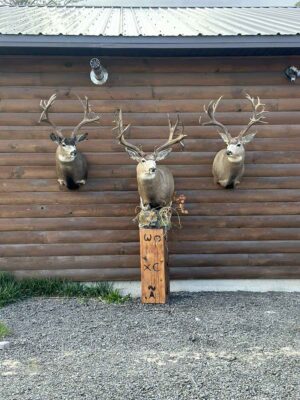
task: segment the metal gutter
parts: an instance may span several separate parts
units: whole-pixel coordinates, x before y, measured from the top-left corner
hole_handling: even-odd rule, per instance
[[[49,48],[58,47],[77,48],[81,47],[88,48],[109,48],[107,49],[123,48],[127,49],[148,48],[168,49],[177,48],[223,48],[248,48],[246,47],[257,48],[268,47],[272,48],[281,47],[300,47],[300,35],[252,36],[208,36],[186,37],[181,36],[177,37],[167,37],[163,36],[155,37],[125,37],[119,36],[115,37],[93,36],[69,36],[21,35],[0,35],[0,47],[39,47],[41,46]]]
[[[270,51],[291,50],[296,52],[300,51],[300,36],[296,35],[256,36],[226,36],[168,37],[161,36],[157,37],[147,37],[141,36],[137,37],[109,36],[111,37],[99,36],[75,36],[13,35],[0,35],[0,50],[1,54],[8,52],[11,54],[16,51],[25,49],[34,51],[36,53],[46,54],[48,50],[53,55],[56,51],[60,53],[64,50],[72,53],[76,50],[81,50],[87,53],[95,51],[105,54],[113,53],[114,54],[140,50],[144,52],[150,51],[152,53],[164,51],[172,52],[173,51],[177,52],[199,51],[204,54],[211,51],[242,50],[244,54],[248,50],[252,51],[263,49]]]

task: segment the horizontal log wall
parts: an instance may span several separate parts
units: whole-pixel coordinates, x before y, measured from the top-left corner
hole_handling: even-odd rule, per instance
[[[125,122],[131,124],[131,142],[143,145],[144,150],[150,151],[168,136],[166,113],[180,113],[188,135],[183,153],[177,146],[165,162],[174,173],[177,192],[186,194],[189,215],[181,217],[182,229],[173,229],[169,236],[171,278],[300,278],[300,98],[299,83],[291,85],[282,72],[288,65],[300,65],[300,57],[231,58],[103,59],[109,73],[109,83],[103,87],[92,86],[89,77],[88,58],[44,57],[2,57],[0,64],[0,270],[13,271],[18,276],[60,276],[78,280],[119,279],[139,279],[139,256],[138,229],[132,221],[138,201],[134,163],[117,143],[111,131],[114,111],[122,106]],[[257,127],[257,137],[247,148],[245,176],[239,188],[234,191],[221,189],[212,183],[211,166],[215,152],[224,147],[214,127],[200,127],[198,121],[205,104],[223,94],[224,98],[219,107],[218,118],[228,126],[231,134],[237,134],[248,121],[251,114],[245,93],[260,96],[268,111],[268,125]],[[79,145],[86,155],[90,166],[88,184],[75,194],[57,186],[55,171],[55,146],[49,139],[50,127],[38,125],[40,99],[49,97],[54,92],[59,93],[51,118],[67,132],[82,118],[80,105],[75,95],[90,97],[94,111],[102,114],[100,126],[88,126],[89,140]]]

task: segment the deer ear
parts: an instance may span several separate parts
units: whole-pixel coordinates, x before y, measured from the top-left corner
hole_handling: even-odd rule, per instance
[[[131,149],[129,149],[125,147],[126,152],[129,154],[130,158],[138,162],[140,162],[141,158],[139,154],[133,150]]]
[[[247,135],[243,137],[242,138],[242,143],[245,144],[246,144],[252,141],[254,138],[256,134],[256,133],[257,132],[253,133]]]
[[[160,151],[159,152],[155,154],[155,160],[158,161],[165,159],[172,150],[171,148],[168,149]]]
[[[87,140],[88,133],[86,133],[82,134],[76,135],[76,141],[77,143],[79,142],[83,142],[81,141]]]
[[[218,131],[218,132],[222,139],[226,144],[229,144],[229,140],[226,134],[222,132]]]
[[[51,133],[50,136],[49,136],[51,140],[58,144],[60,144],[62,140],[62,138],[60,136],[53,133]]]

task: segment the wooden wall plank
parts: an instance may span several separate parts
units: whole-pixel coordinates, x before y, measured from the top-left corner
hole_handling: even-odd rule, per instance
[[[50,153],[53,155],[56,147],[49,139],[31,140],[0,140],[0,152],[3,153]],[[275,138],[271,142],[269,138],[259,138],[259,137],[247,146],[247,151],[257,151],[261,152],[270,151],[300,151],[300,138],[292,138],[287,141],[282,138]],[[218,137],[210,139],[202,139],[200,142],[199,139],[186,139],[184,152],[216,152],[225,147],[222,141]],[[115,139],[108,140],[98,139],[92,139],[82,143],[77,147],[83,152],[101,153],[104,152],[120,152],[122,149]],[[153,152],[155,140],[157,145],[163,143],[163,139],[153,139],[131,139],[130,142],[136,145],[141,145],[145,152]],[[182,152],[181,148],[174,146],[173,152]],[[165,140],[168,136],[166,133]]]
[[[0,166],[36,166],[34,165],[46,166],[55,165],[55,158],[54,154],[46,153],[24,153],[21,155],[17,153],[1,153]],[[286,163],[293,164],[291,163],[298,164],[300,159],[300,151],[270,151],[266,152],[248,151],[246,154],[246,163],[265,164],[282,164]],[[174,152],[165,160],[160,163],[164,165],[193,165],[206,164],[211,166],[216,152],[191,152],[187,153],[183,152]],[[127,153],[115,153],[85,153],[88,163],[95,165],[113,165],[117,164],[122,165],[132,165],[133,161],[129,157]]]
[[[229,86],[220,85],[216,86],[201,85],[185,86],[168,86],[164,84],[159,86],[150,86],[145,84],[147,86],[107,86],[101,87],[101,91],[96,87],[92,85],[72,87],[74,85],[66,86],[66,84],[49,86],[45,85],[39,86],[24,86],[20,85],[16,86],[0,86],[0,95],[1,99],[38,99],[50,97],[55,91],[60,99],[76,99],[76,94],[82,97],[88,96],[90,100],[116,100],[120,101],[125,100],[149,100],[153,99],[162,100],[204,99],[217,98],[222,94],[228,99],[244,99],[246,93],[254,93],[264,99],[290,98],[295,99],[299,98],[299,92],[296,84],[292,86],[276,85],[247,85],[243,84],[239,85]]]
[[[52,163],[52,165],[40,167],[41,166],[9,165],[1,166],[0,171],[0,179],[56,179],[56,174]],[[245,164],[245,178],[250,177],[281,177],[285,176],[290,177],[296,177],[300,175],[300,164],[276,164],[275,168],[273,164]],[[126,165],[117,165],[113,164],[109,165],[99,165],[91,164],[89,170],[89,176],[91,179],[104,178],[109,178],[113,176],[117,179],[120,178],[135,179],[136,175],[136,165],[133,163]],[[208,165],[168,165],[175,178],[188,178],[211,177],[211,165],[207,164]]]
[[[108,255],[135,255],[139,254],[139,242],[119,242],[117,243],[86,243],[74,244],[70,243],[50,244],[12,244],[0,245],[0,257],[24,257],[71,256]],[[299,254],[300,244],[300,240],[281,240],[259,241],[237,241],[183,241],[179,242],[173,241],[168,245],[169,254],[227,254],[245,254],[274,253],[274,248],[280,253],[295,253]]]
[[[8,205],[0,205],[0,218],[48,218],[71,217],[125,217],[133,218],[134,210],[132,206],[122,208],[117,204],[101,204],[95,203],[88,206],[84,204],[79,205],[69,204],[44,204]],[[300,202],[264,202],[222,203],[222,207],[217,203],[188,203],[186,206],[190,216],[220,216],[267,215],[300,215]],[[176,222],[176,215],[173,220]]]
[[[51,127],[42,125],[28,126],[5,125],[0,127],[0,140],[13,140],[17,141],[22,140],[42,140],[49,141],[49,136],[51,132]],[[296,124],[285,125],[283,129],[282,125],[271,125],[258,125],[256,129],[258,133],[256,139],[270,138],[274,139],[278,138],[285,142],[287,138],[298,139],[299,135],[299,126]],[[165,120],[162,126],[156,125],[149,126],[135,125],[130,127],[130,138],[133,140],[142,139],[147,140],[164,140],[168,134],[168,127]],[[185,125],[188,132],[188,140],[193,139],[205,139],[218,140],[221,147],[222,142],[217,132],[215,127],[205,126],[201,126],[196,119],[194,125]],[[109,140],[113,141],[114,136],[112,132],[112,126],[99,125],[87,126],[85,130],[89,135],[89,140],[93,139],[104,140]],[[241,130],[245,128],[245,125],[235,125],[229,124],[227,126],[232,135],[238,135]],[[67,136],[71,133],[72,127],[60,125],[64,134]]]
[[[35,231],[46,230],[50,231],[55,230],[95,230],[106,229],[129,230],[134,227],[132,219],[125,217],[77,217],[49,218],[1,218],[0,231]],[[286,228],[300,228],[300,215],[252,215],[248,216],[181,216],[181,224],[188,229],[223,228],[261,228],[265,227]],[[173,222],[176,223],[175,217]]]
[[[0,179],[0,190],[2,193],[7,192],[61,192],[66,190],[64,187],[59,186],[56,179]],[[295,176],[289,177],[244,177],[244,178],[239,187],[240,190],[245,189],[300,189],[300,182],[299,177]],[[107,178],[101,179],[95,179],[91,178],[86,185],[80,188],[80,192],[101,191],[136,191],[137,187],[136,178],[121,178],[111,179]],[[221,188],[215,185],[210,177],[203,177],[199,178],[176,178],[176,191],[192,190],[196,187],[200,190],[222,190]]]
[[[295,64],[300,62],[299,56],[253,57],[215,57],[203,59],[202,57],[193,57],[193,62],[186,58],[177,58],[175,62],[169,62],[168,58],[160,57],[150,58],[138,57],[100,57],[106,67],[114,72],[165,72],[209,72],[218,73],[238,71],[241,72],[251,72],[256,71],[260,72],[271,71],[281,72],[285,68],[287,64]],[[48,72],[87,72],[89,68],[90,57],[52,56],[16,56],[8,55],[2,57],[3,62],[0,66],[0,72],[11,72],[11,63],[13,63],[15,72],[39,73]]]
[[[89,78],[89,57],[47,57],[1,56],[0,75],[0,269],[15,271],[17,276],[58,276],[81,280],[106,279],[138,279],[138,230],[132,221],[138,201],[135,177],[136,165],[116,142],[111,130],[114,110],[123,107],[124,123],[131,123],[130,140],[149,152],[168,136],[167,113],[174,117],[179,111],[188,136],[183,153],[177,146],[165,163],[174,173],[177,192],[185,194],[189,215],[181,218],[183,229],[173,229],[169,236],[171,278],[224,278],[299,277],[300,209],[300,98],[298,84],[291,85],[282,72],[287,64],[299,64],[300,57],[254,57],[194,58],[192,63],[187,58],[107,58],[103,60],[110,73],[109,84],[100,88],[92,85]],[[224,99],[219,108],[218,117],[228,128],[232,135],[237,135],[248,121],[251,113],[245,97],[246,92],[259,97],[266,103],[268,124],[257,128],[257,137],[247,148],[245,177],[236,191],[219,189],[212,182],[211,165],[215,152],[224,146],[214,127],[199,126],[198,119],[203,113],[203,105],[223,94]],[[101,114],[101,124],[88,127],[89,140],[79,147],[86,154],[90,167],[88,184],[77,192],[69,192],[57,185],[55,171],[55,145],[49,141],[50,128],[38,124],[40,99],[49,97],[54,91],[59,95],[52,117],[67,136],[83,115],[75,94],[89,96],[94,110]]]
[[[152,112],[140,113],[132,112],[123,114],[124,124],[128,124],[144,126],[161,126],[168,127],[167,113],[161,112],[156,113]],[[20,113],[6,112],[0,114],[0,125],[13,126],[39,126],[40,109],[36,109],[36,112],[18,112]],[[300,124],[300,119],[299,112],[295,111],[270,111],[267,116],[267,120],[270,125]],[[250,112],[239,111],[241,112],[219,112],[218,117],[219,121],[227,125],[247,125],[251,116]],[[74,127],[82,120],[82,113],[78,112],[68,113],[52,113],[52,120],[57,125],[69,127]],[[204,113],[200,106],[199,112],[181,112],[181,121],[187,126],[193,125],[199,127],[199,117],[205,118]],[[101,114],[101,125],[114,127],[114,118],[115,112],[107,112]],[[172,111],[176,114],[176,108]]]
[[[250,268],[246,266],[224,267],[219,267],[184,268],[184,266],[178,268],[170,268],[170,279],[208,279],[240,279],[276,278],[286,278],[288,269],[289,273],[289,278],[299,278],[300,267],[280,267],[276,266],[270,267],[254,266]],[[20,278],[33,277],[58,277],[76,280],[77,281],[85,281],[89,282],[99,280],[138,280],[140,277],[140,271],[136,268],[112,269],[90,269],[84,268],[84,269],[38,270],[24,270],[15,271],[15,275]]]
[[[0,269],[4,271],[27,270],[39,270],[42,265],[44,269],[81,269],[83,265],[87,265],[91,268],[95,268],[99,269],[104,268],[137,268],[139,261],[139,255],[122,255],[122,258],[118,255],[102,255],[98,256],[92,255],[87,256],[63,256],[33,257],[0,257]],[[281,254],[283,253],[263,254],[259,253],[257,254],[192,254],[170,255],[170,268],[189,268],[222,267],[226,266],[231,267],[243,265],[251,270],[252,267],[292,267],[294,266],[300,268],[300,261],[299,253]]]
[[[111,72],[107,86],[143,86],[148,85],[159,86],[163,85],[170,86],[187,85],[185,86],[204,85],[218,86],[221,85],[255,85],[259,84],[266,85],[287,85],[285,74],[271,71],[258,72],[254,71],[248,72],[225,72],[221,74],[217,74],[212,72],[184,72],[180,73],[176,72],[147,72],[143,73],[127,72]],[[91,86],[89,72],[71,72],[67,73],[59,71],[60,72],[34,73],[4,72],[0,74],[0,86],[38,86],[42,85],[49,86],[87,86]]]
[[[300,189],[258,189],[248,190],[238,189],[234,192],[227,190],[218,189],[216,190],[186,190],[185,194],[189,202],[194,203],[209,203],[209,202],[222,204],[224,202],[240,203],[247,202],[298,202],[300,195]],[[0,197],[0,205],[8,205],[13,203],[17,205],[36,204],[70,204],[74,198],[74,192],[71,192],[66,190],[57,193],[51,192],[20,192],[2,193]],[[86,205],[105,204],[120,204],[120,207],[135,207],[138,201],[138,194],[133,191],[120,191],[84,192],[78,191],[76,194],[76,204]]]
[[[124,113],[165,113],[178,112],[182,113],[203,112],[203,107],[209,103],[210,99],[208,96],[206,99],[189,100],[187,103],[186,99],[167,100],[169,99],[159,100],[130,100],[126,99],[122,100],[91,100],[91,105],[94,112],[100,113],[113,113],[118,108],[122,108]],[[11,113],[34,113],[40,110],[40,99],[30,100],[26,100],[25,99],[7,99],[1,100],[0,107],[0,112]],[[265,99],[262,97],[262,102],[264,102],[268,110],[273,112],[282,111],[300,111],[300,98],[288,99]],[[223,113],[240,112],[252,112],[251,104],[243,97],[236,99],[225,99],[219,104],[218,111]],[[83,108],[77,99],[67,100],[57,99],[50,110],[54,113],[81,113]]]

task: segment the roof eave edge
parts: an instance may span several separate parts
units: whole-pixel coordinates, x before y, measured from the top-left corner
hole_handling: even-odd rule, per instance
[[[161,36],[157,37],[129,37],[119,36],[115,37],[91,36],[65,36],[61,35],[57,36],[37,35],[2,35],[0,37],[0,48],[41,48],[41,47],[50,49],[61,48],[65,48],[72,49],[76,48],[93,49],[185,49],[215,49],[220,48],[224,49],[253,48],[280,48],[285,47],[300,48],[300,35],[276,35],[264,36],[260,35],[254,36],[208,36],[186,37],[182,36],[178,37],[165,37]]]

